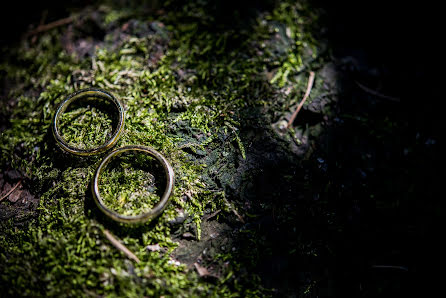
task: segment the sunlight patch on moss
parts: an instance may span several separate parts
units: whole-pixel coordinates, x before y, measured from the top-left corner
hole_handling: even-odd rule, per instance
[[[153,158],[141,156],[136,157],[133,155],[120,157],[107,165],[99,180],[99,189],[105,205],[116,212],[123,215],[137,215],[148,211],[154,207],[160,200],[160,196],[157,191],[160,185],[155,181],[164,178],[163,172],[158,171],[158,175],[154,176],[155,172],[150,170],[156,162]]]
[[[60,123],[61,136],[69,145],[81,149],[89,149],[94,148],[103,144],[109,139],[113,128],[112,125],[112,120],[107,114],[95,108],[84,107],[68,112],[61,114]]]

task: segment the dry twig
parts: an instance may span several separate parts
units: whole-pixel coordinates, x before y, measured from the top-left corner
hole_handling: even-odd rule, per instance
[[[16,182],[18,183],[8,191],[4,196],[0,198],[0,202],[4,199],[8,197],[12,192],[14,192],[15,189],[21,185],[22,180],[18,181],[20,182]]]
[[[237,211],[233,206],[232,210],[233,212],[242,223],[245,224],[245,220],[243,218]]]
[[[403,266],[384,265],[374,265],[372,266],[371,267],[371,268],[378,269],[392,269],[404,271],[408,272],[410,270],[407,267]]]
[[[103,232],[106,237],[112,244],[114,246],[125,254],[128,258],[133,260],[137,263],[141,262],[140,261],[138,257],[133,253],[124,245],[109,232],[108,230],[104,229]]]
[[[357,81],[355,81],[355,82],[359,88],[368,93],[377,97],[388,100],[396,102],[400,102],[400,99],[396,97],[389,96],[378,92],[367,87],[363,85]]]
[[[245,220],[243,218],[237,211],[233,205],[224,197],[225,202],[227,203],[231,210],[242,223],[245,224]]]
[[[308,81],[307,88],[303,98],[299,104],[296,110],[292,115],[290,119],[287,124],[287,128],[289,128],[291,126],[300,110],[307,99],[311,91],[314,81],[315,74],[312,70],[310,73],[310,75]]]
[[[49,23],[44,25],[40,25],[35,29],[31,31],[26,35],[30,36],[35,35],[39,33],[47,31],[57,27],[65,25],[70,23],[73,22],[74,18],[75,17],[70,16],[70,17],[65,18]]]
[[[221,212],[221,209],[218,209],[218,210],[209,215],[205,217],[205,220],[209,220],[214,217],[219,213]]]

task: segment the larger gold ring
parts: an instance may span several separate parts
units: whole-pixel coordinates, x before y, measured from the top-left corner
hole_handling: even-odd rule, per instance
[[[173,190],[174,180],[174,170],[164,156],[152,148],[138,145],[132,145],[130,146],[124,146],[113,151],[106,156],[100,164],[95,173],[93,178],[92,187],[93,198],[94,198],[96,204],[103,213],[113,220],[123,223],[143,223],[159,215],[167,205],[170,196]],[[137,151],[154,157],[161,163],[166,174],[166,186],[163,194],[160,200],[154,208],[144,213],[132,216],[133,215],[123,215],[116,212],[107,207],[104,203],[99,190],[99,179],[101,174],[111,159],[127,151]]]
[[[124,108],[121,102],[109,92],[100,89],[92,88],[76,91],[70,95],[61,103],[57,109],[53,120],[52,131],[58,145],[64,150],[75,155],[86,156],[98,154],[109,149],[114,145],[115,145],[123,129],[125,116],[124,115]],[[117,127],[115,129],[110,139],[103,144],[97,147],[86,149],[82,149],[68,144],[60,134],[59,124],[61,115],[65,112],[68,106],[74,101],[82,99],[87,99],[89,98],[97,98],[111,101],[119,112]]]

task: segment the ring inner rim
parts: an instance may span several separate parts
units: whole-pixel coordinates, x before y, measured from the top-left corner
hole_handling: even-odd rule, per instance
[[[140,223],[156,217],[165,209],[173,189],[174,179],[174,174],[173,169],[166,159],[157,151],[149,147],[137,145],[127,146],[115,150],[105,157],[97,169],[94,176],[92,187],[93,196],[98,207],[109,217],[119,222],[128,223]],[[153,208],[143,213],[136,215],[123,215],[109,208],[105,205],[99,190],[99,178],[103,171],[113,158],[127,151],[135,151],[155,157],[156,160],[161,163],[166,174],[166,186],[164,192],[159,201]]]
[[[69,96],[61,103],[56,112],[53,123],[53,134],[59,146],[71,153],[78,155],[92,155],[97,154],[106,150],[113,146],[117,141],[123,129],[124,123],[124,110],[120,101],[111,94],[101,89],[90,88],[77,91]],[[74,101],[89,97],[94,98],[98,98],[111,101],[119,112],[117,125],[113,132],[112,136],[103,144],[92,148],[84,149],[69,145],[60,134],[59,125],[61,116]]]

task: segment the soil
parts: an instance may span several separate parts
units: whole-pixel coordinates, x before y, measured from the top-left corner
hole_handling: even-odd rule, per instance
[[[23,180],[20,173],[14,170],[7,170],[0,174],[0,197],[11,202],[8,204],[3,204],[2,208],[0,208],[0,221],[6,221],[13,218],[16,226],[20,227],[27,223],[31,218],[35,217],[35,213],[38,206],[39,199],[34,196],[27,187],[27,182]],[[17,185],[19,184],[14,191],[10,193],[11,189]],[[9,193],[8,197],[4,197]]]

